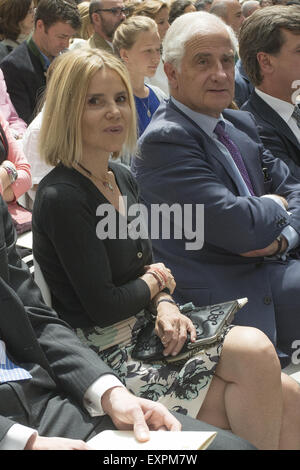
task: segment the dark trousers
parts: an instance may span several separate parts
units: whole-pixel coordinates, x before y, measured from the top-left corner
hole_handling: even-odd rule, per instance
[[[41,436],[54,437],[65,437],[75,439],[87,440],[105,429],[116,429],[109,416],[91,417],[79,404],[74,402],[62,394],[58,393],[56,386],[45,372],[36,367],[31,371],[34,379],[8,383],[0,385],[0,414],[9,418],[21,424],[37,429]],[[218,431],[217,437],[210,446],[210,450],[250,450],[254,448],[245,441],[226,431],[219,430],[207,424],[177,413],[176,416],[182,424],[182,429],[186,431]]]

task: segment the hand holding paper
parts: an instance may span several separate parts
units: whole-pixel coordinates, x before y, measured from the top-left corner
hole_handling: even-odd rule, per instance
[[[109,415],[117,428],[120,430],[133,430],[135,436],[138,441],[147,441],[150,437],[149,430],[158,430],[181,431],[181,424],[162,404],[137,397],[128,392],[125,388],[119,387],[115,387],[106,391],[102,398],[102,407],[105,413]]]

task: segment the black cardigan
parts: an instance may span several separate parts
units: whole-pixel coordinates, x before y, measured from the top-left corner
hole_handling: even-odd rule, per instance
[[[152,262],[151,246],[148,239],[101,239],[96,235],[97,224],[106,217],[106,212],[102,217],[95,214],[101,204],[109,204],[110,209],[117,215],[118,213],[91,181],[74,169],[70,169],[60,165],[50,172],[41,182],[36,197],[33,212],[33,245],[34,255],[41,268],[52,293],[53,306],[61,318],[68,322],[73,328],[96,325],[103,327],[110,325],[136,314],[150,302],[150,291],[145,282],[138,278],[144,271],[144,266]],[[127,207],[138,202],[138,194],[137,185],[129,170],[122,165],[112,162],[109,168],[113,171],[122,196],[127,196]],[[136,217],[127,217],[127,224],[133,221]]]

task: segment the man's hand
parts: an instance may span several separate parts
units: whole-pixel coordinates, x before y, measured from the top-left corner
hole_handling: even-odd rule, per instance
[[[33,434],[29,439],[26,445],[25,450],[92,450],[84,441],[72,439],[55,437],[46,437],[40,436],[37,434]]]
[[[117,428],[120,430],[133,430],[137,440],[143,442],[149,440],[149,430],[158,430],[181,431],[181,424],[164,406],[159,403],[137,397],[131,394],[126,388],[120,387],[115,387],[106,391],[102,397],[102,407],[105,413],[109,415]]]
[[[243,253],[241,253],[241,256],[248,257],[265,257],[272,256],[277,252],[278,248],[278,241],[274,240],[270,245],[265,248],[251,251]],[[282,247],[281,251],[283,254],[287,248],[287,240],[283,237]]]
[[[261,196],[263,198],[272,198],[276,200],[277,199],[281,202],[286,210],[288,209],[288,201],[282,196],[275,194],[266,194]]]

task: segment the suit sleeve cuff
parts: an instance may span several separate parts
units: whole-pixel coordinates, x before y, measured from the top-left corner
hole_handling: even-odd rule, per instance
[[[102,416],[105,414],[102,408],[101,403],[102,395],[109,389],[115,387],[125,387],[116,376],[109,374],[105,374],[93,383],[87,390],[84,396],[84,401],[83,399],[84,406],[91,416]]]
[[[0,450],[24,450],[29,438],[34,434],[37,434],[37,431],[33,429],[23,425],[19,424],[14,424],[8,431],[5,436],[0,443]]]

